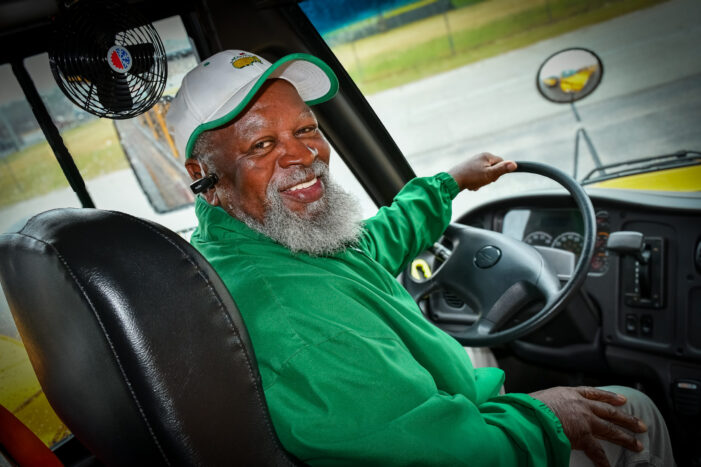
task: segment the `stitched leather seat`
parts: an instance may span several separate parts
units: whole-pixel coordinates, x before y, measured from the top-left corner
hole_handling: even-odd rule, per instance
[[[282,449],[270,421],[252,348],[241,317],[228,291],[204,258],[178,235],[158,225],[122,213],[88,209],[58,209],[31,218],[20,232],[0,235],[0,281],[39,380],[52,406],[70,429],[100,460],[111,465],[295,465],[295,460]]]

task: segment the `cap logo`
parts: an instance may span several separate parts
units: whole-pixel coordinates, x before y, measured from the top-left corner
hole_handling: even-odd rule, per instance
[[[243,56],[233,59],[232,60],[232,64],[235,68],[240,69],[250,65],[254,63],[262,63],[260,59],[256,56],[251,56],[247,55]]]
[[[125,47],[119,46],[113,46],[108,50],[107,57],[108,64],[113,71],[124,74],[130,70],[132,66],[132,58],[130,53]]]

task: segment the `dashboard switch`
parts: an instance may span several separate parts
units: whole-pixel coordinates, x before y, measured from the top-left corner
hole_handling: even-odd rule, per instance
[[[638,323],[637,316],[633,314],[629,314],[626,316],[625,327],[626,333],[632,335],[637,335],[638,329]]]
[[[640,319],[640,331],[642,336],[648,337],[652,337],[653,331],[653,317],[650,315],[643,315]]]

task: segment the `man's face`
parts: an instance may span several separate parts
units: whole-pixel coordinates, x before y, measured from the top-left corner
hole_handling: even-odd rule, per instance
[[[256,100],[231,124],[213,132],[212,142],[216,150],[211,160],[214,166],[208,169],[220,177],[215,189],[219,204],[234,217],[241,211],[261,223],[264,218],[267,201],[266,191],[271,183],[278,192],[285,207],[303,218],[308,216],[310,204],[324,197],[326,188],[320,179],[315,178],[311,167],[316,158],[328,166],[330,149],[320,131],[315,117],[290,83],[280,79],[270,81],[264,85]]]

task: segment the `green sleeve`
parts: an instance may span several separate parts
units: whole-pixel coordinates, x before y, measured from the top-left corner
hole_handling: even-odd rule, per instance
[[[316,345],[309,346],[286,362],[274,384],[264,390],[277,433],[286,448],[309,465],[384,466],[400,465],[541,466],[563,466],[568,464],[570,447],[555,416],[526,395],[497,396],[478,406],[464,394],[451,395],[439,390],[430,374],[416,362],[401,342],[395,338],[362,336],[352,332],[344,332]]]
[[[359,246],[394,276],[398,275],[410,260],[435,242],[447,227],[452,215],[451,203],[460,190],[453,177],[446,173],[440,173],[434,177],[414,178],[399,193],[390,206],[381,208],[375,216],[365,222],[365,231]]]

